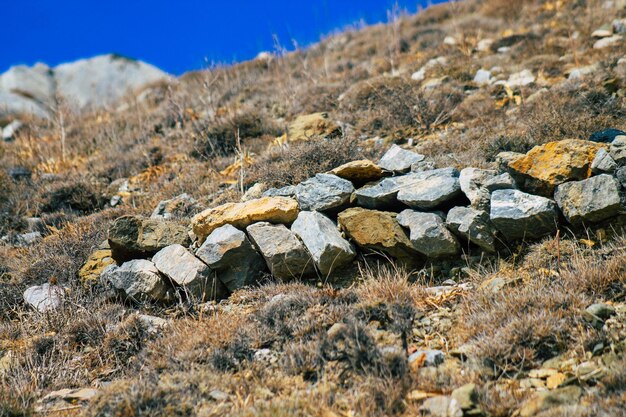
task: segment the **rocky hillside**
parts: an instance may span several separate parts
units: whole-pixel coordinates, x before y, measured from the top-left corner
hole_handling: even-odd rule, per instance
[[[622,416],[626,399],[626,234],[626,57],[624,53],[626,6],[623,1],[539,1],[470,0],[428,8],[414,17],[391,11],[388,24],[346,30],[306,49],[287,53],[281,48],[239,65],[213,68],[168,80],[159,75],[137,95],[128,90],[141,74],[110,95],[98,86],[75,105],[58,98],[45,114],[6,113],[0,159],[0,415],[247,415]],[[115,83],[94,73],[101,87]]]

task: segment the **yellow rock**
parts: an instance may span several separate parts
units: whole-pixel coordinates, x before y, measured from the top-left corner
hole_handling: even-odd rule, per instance
[[[372,251],[379,251],[405,262],[413,263],[419,259],[419,256],[402,228],[396,220],[396,213],[358,208],[349,208],[338,215],[338,222],[341,228],[347,235],[351,239],[360,247]]]
[[[591,164],[598,150],[607,145],[583,140],[567,139],[536,146],[525,155],[509,162],[508,167],[511,174],[516,180],[522,190],[532,193],[551,197],[556,186],[565,182],[581,180],[588,178],[592,175]]]
[[[194,233],[198,238],[201,244],[211,232],[217,228],[226,224],[230,224],[238,228],[244,228],[253,223],[264,221],[277,224],[289,224],[296,220],[299,211],[299,207],[297,201],[291,198],[285,197],[263,197],[263,198],[251,200],[243,203],[229,203],[213,208],[208,209],[196,215],[192,220],[192,227]]]
[[[328,113],[324,112],[298,116],[288,127],[288,133],[276,139],[275,144],[282,144],[288,142],[306,140],[316,136],[323,137],[331,137],[339,135],[341,131],[340,127],[333,121],[329,117]]]
[[[108,266],[115,263],[112,257],[111,249],[107,247],[101,247],[93,252],[79,271],[79,281],[84,285],[90,285],[98,282],[101,272]]]
[[[566,381],[567,377],[565,374],[561,373],[557,373],[553,375],[552,375],[547,378],[546,383],[547,388],[552,390],[553,389],[558,388],[562,383]]]
[[[369,160],[364,159],[350,162],[333,169],[329,172],[354,183],[365,183],[377,180],[381,178],[383,173],[382,169],[376,164]]]

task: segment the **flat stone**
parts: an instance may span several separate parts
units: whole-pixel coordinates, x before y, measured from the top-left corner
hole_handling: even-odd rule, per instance
[[[614,36],[607,37],[600,39],[594,43],[593,48],[596,49],[602,49],[615,46],[621,43],[623,39],[624,38],[620,35],[612,35]]]
[[[618,215],[623,209],[620,197],[620,183],[613,177],[607,174],[603,174],[585,180],[565,183],[558,186],[554,196],[559,207],[568,221],[573,224],[579,224],[585,222],[598,222]]]
[[[275,277],[284,281],[306,277],[315,276],[314,262],[309,253],[303,244],[293,232],[283,225],[274,225],[267,222],[261,222],[250,225],[246,229],[251,240],[263,256],[270,270]]]
[[[608,151],[603,148],[598,150],[594,159],[591,166],[592,172],[595,174],[609,173],[610,174],[614,172],[619,167],[615,161],[610,155]]]
[[[61,306],[64,296],[64,291],[62,287],[56,285],[52,285],[45,283],[38,286],[33,286],[26,289],[23,295],[25,302],[37,310],[38,312],[43,313],[49,312],[55,310]]]
[[[478,208],[487,209],[488,207],[490,196],[489,192],[485,186],[488,181],[496,177],[499,174],[493,170],[487,170],[475,168],[465,168],[460,171],[459,180],[460,188],[469,200],[473,207]]]
[[[490,84],[492,80],[492,76],[490,71],[483,69],[479,69],[476,73],[474,78],[473,80],[476,84],[481,85],[488,85]]]
[[[568,387],[561,388],[551,391],[543,391],[537,392],[534,397],[524,403],[524,404],[518,411],[518,415],[521,417],[532,417],[543,411],[559,406],[566,405],[572,405],[577,404],[583,393],[582,388],[575,386],[566,386]]]
[[[148,219],[137,216],[123,216],[116,219],[109,228],[108,235],[108,239],[112,252],[112,256],[119,264],[128,260],[147,257],[170,245],[177,244],[186,246],[191,243],[187,228],[176,223],[168,221],[156,219]]]
[[[121,292],[127,297],[140,302],[148,301],[169,302],[174,301],[174,292],[172,287],[160,274],[153,262],[141,259],[126,262],[120,266],[111,265],[104,270],[100,278],[102,282],[112,285],[115,289]]]
[[[455,233],[486,251],[491,252],[496,252],[496,231],[490,221],[489,215],[486,211],[474,209],[469,207],[459,207],[452,208],[448,213],[446,223],[449,228]]]
[[[358,205],[371,209],[384,209],[391,208],[398,205],[397,196],[400,189],[406,184],[411,182],[412,178],[409,174],[403,176],[386,178],[376,183],[367,185],[357,190],[354,194]]]
[[[445,168],[409,174],[410,180],[399,189],[397,196],[398,201],[418,210],[429,210],[434,209],[452,201],[462,194],[459,181],[459,172],[453,168]]]
[[[452,391],[451,397],[457,401],[461,409],[465,411],[467,410],[471,410],[477,407],[478,403],[478,393],[477,389],[476,384],[472,383],[468,383]]]
[[[593,142],[571,139],[554,142],[550,142],[540,146],[536,146],[523,157],[511,161],[508,165],[509,172],[523,191],[544,196],[551,197],[554,190],[558,185],[568,181],[574,181],[589,178],[592,174],[591,165],[598,151],[606,145]]]
[[[271,188],[269,189],[263,193],[263,197],[295,197],[295,193],[296,187],[292,185],[291,185],[280,188]]]
[[[626,165],[626,135],[621,135],[616,137],[611,143],[609,151],[610,155],[616,163],[620,166]]]
[[[435,396],[437,397],[427,398],[419,409],[423,416],[434,417],[463,417],[463,412],[458,403],[454,398],[447,396]]]
[[[397,220],[400,225],[410,229],[410,240],[416,250],[428,257],[433,258],[445,257],[454,255],[458,253],[460,248],[459,242],[446,227],[442,217],[434,213],[427,213],[419,212],[408,209],[398,214]]]
[[[342,237],[337,227],[329,218],[318,212],[308,212],[302,211],[298,216],[291,229],[302,241],[311,254],[314,261],[321,274],[328,277],[333,271],[341,268],[350,263],[356,257],[356,252],[350,243]]]
[[[385,212],[360,208],[350,208],[338,214],[338,222],[340,227],[353,242],[361,248],[369,252],[374,251],[378,251],[393,257],[409,263],[413,263],[419,258],[419,254],[415,249],[404,231],[397,221],[395,213]]]
[[[177,285],[183,287],[187,294],[202,302],[216,299],[220,299],[228,295],[228,291],[222,283],[215,276],[208,266],[197,258],[181,245],[171,245],[159,251],[152,259],[157,269],[163,274],[169,278]]]
[[[380,179],[382,177],[383,173],[382,169],[376,164],[369,160],[358,160],[356,161],[352,161],[331,170],[330,173],[352,182],[354,184],[362,184]]]
[[[412,151],[403,149],[399,146],[394,144],[383,156],[378,163],[378,166],[386,170],[398,173],[406,173],[411,169],[411,165],[425,159],[425,156]]]
[[[484,186],[490,193],[496,190],[507,189],[517,189],[515,181],[510,174],[505,172],[490,179],[485,182]]]
[[[591,305],[585,309],[586,312],[595,316],[603,320],[606,320],[612,316],[616,314],[616,309],[612,306],[608,304],[602,303],[596,303]]]
[[[492,193],[490,219],[493,224],[502,234],[505,238],[512,240],[526,238],[539,238],[555,232],[557,227],[557,217],[556,204],[550,199],[525,193],[518,190],[497,190]]]
[[[296,218],[299,212],[298,202],[294,199],[285,197],[263,197],[263,198],[241,203],[229,203],[213,208],[208,209],[196,215],[192,220],[192,228],[200,243],[202,243],[211,232],[217,228],[226,224],[230,224],[237,228],[242,229],[256,222],[268,222],[278,224],[291,224]]]
[[[296,186],[296,198],[302,210],[306,210],[325,211],[342,209],[349,205],[351,195],[355,190],[353,184],[349,181],[332,174],[316,174],[315,176],[303,182]]]
[[[244,232],[228,224],[216,229],[210,234],[202,245],[196,252],[196,256],[216,271],[219,279],[231,292],[246,286],[254,285],[266,269],[266,265],[264,259],[254,248]]]

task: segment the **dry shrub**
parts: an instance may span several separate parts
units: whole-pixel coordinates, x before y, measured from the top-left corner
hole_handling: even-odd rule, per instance
[[[95,212],[104,208],[106,201],[103,195],[103,189],[102,185],[85,179],[67,180],[60,184],[55,184],[52,189],[43,193],[43,198],[42,211],[46,213],[52,213],[62,211],[83,214],[89,214]]]

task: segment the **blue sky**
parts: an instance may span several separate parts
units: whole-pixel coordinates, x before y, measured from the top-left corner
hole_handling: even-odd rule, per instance
[[[16,64],[32,64],[39,61],[52,65],[77,59],[112,52],[146,61],[174,74],[205,67],[207,62],[230,63],[252,58],[260,51],[274,49],[273,35],[277,36],[282,46],[291,47],[293,38],[301,45],[307,45],[319,40],[321,36],[363,20],[369,24],[387,20],[387,11],[392,9],[397,0],[314,0],[303,1],[271,0],[231,0],[225,1],[167,0],[138,1],[134,0],[4,0],[2,6],[2,49],[0,53],[0,72]],[[439,0],[398,0],[399,7],[413,13],[422,5],[443,2]]]

